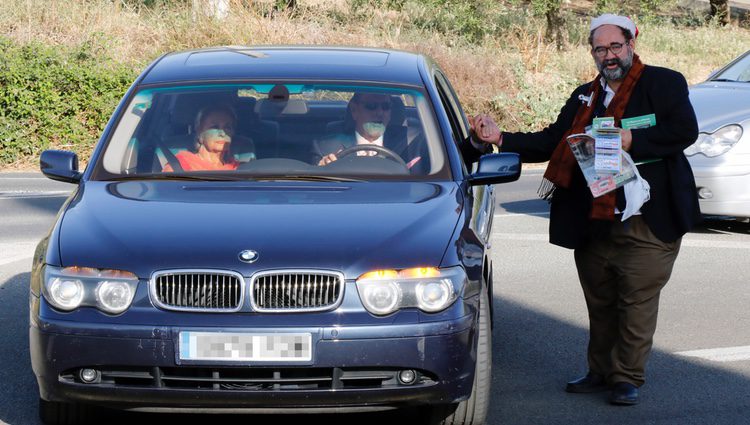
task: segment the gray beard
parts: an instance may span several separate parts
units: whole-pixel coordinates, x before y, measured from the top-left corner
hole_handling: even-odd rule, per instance
[[[617,81],[623,79],[632,66],[633,57],[632,53],[622,60],[618,59],[613,59],[597,63],[597,67],[602,76],[609,81]],[[606,64],[616,63],[618,68],[610,69],[605,68]]]

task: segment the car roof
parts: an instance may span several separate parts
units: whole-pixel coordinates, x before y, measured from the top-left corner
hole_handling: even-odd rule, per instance
[[[170,53],[159,58],[144,75],[139,84],[161,84],[190,81],[263,80],[320,80],[381,82],[417,86],[424,86],[419,70],[419,64],[426,59],[421,55],[402,51],[359,47],[309,46],[226,46]]]

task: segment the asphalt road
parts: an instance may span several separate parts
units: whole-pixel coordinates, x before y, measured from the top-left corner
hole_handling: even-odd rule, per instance
[[[493,391],[488,424],[750,424],[750,338],[747,277],[750,273],[750,225],[731,221],[711,220],[685,237],[672,279],[663,292],[658,330],[640,405],[632,407],[611,407],[606,401],[606,394],[576,395],[563,393],[564,382],[585,372],[586,312],[570,251],[547,244],[548,204],[535,198],[540,173],[526,170],[519,182],[497,186],[498,201],[493,226],[493,244],[495,267],[495,329],[493,335]],[[47,230],[71,185],[49,181],[37,174],[0,174],[0,366],[0,423],[37,424],[36,408],[37,390],[29,362],[27,289],[31,255],[36,243]],[[273,421],[277,424],[310,422],[310,416],[225,416],[207,418],[194,415],[171,416],[112,412],[105,420],[110,423],[152,423],[166,421],[203,423],[207,420],[238,424],[250,421]],[[333,424],[415,423],[414,411],[381,414],[320,416],[312,420]]]

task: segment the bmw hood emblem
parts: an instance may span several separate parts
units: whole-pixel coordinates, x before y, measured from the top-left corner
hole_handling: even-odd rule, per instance
[[[239,259],[242,261],[246,263],[252,263],[256,261],[258,259],[259,255],[256,251],[252,250],[244,250],[239,253]]]

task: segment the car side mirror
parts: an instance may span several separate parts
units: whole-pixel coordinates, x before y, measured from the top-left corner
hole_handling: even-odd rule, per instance
[[[504,183],[518,180],[521,173],[521,165],[520,156],[515,153],[500,153],[496,154],[489,154],[480,156],[477,171],[469,176],[468,179],[470,185],[480,185]]]
[[[47,150],[41,153],[40,162],[40,169],[45,176],[53,180],[71,183],[78,183],[82,177],[78,170],[78,159],[76,154],[72,152],[59,150]]]

